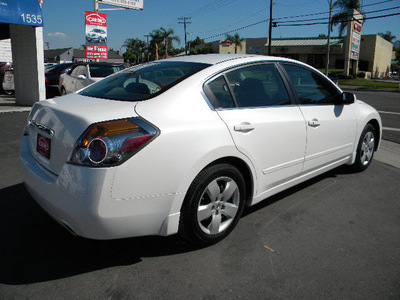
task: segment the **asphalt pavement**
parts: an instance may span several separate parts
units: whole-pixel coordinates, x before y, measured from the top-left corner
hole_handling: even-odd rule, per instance
[[[12,110],[12,105],[0,106],[0,134],[2,138],[0,152],[0,299],[232,299],[400,299],[400,185],[400,166],[400,149],[397,143],[384,141],[374,160],[365,172],[354,174],[341,167],[272,197],[246,210],[237,227],[228,238],[214,246],[196,250],[177,236],[165,237],[146,237],[109,241],[97,241],[73,237],[46,214],[35,202],[23,186],[20,174],[19,147],[22,132],[28,112]]]

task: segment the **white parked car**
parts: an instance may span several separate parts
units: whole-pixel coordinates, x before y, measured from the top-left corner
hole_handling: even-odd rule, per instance
[[[353,94],[343,92],[323,74],[303,63],[283,58],[246,55],[199,55],[157,61],[132,67],[96,83],[77,93],[36,103],[30,112],[21,145],[21,157],[23,164],[23,177],[26,187],[39,204],[56,220],[74,234],[92,239],[110,239],[149,235],[168,235],[180,233],[193,243],[205,245],[215,243],[227,236],[238,222],[245,205],[253,205],[279,192],[346,163],[355,171],[365,170],[369,165],[380,142],[382,125],[380,116],[374,108],[356,99]]]
[[[60,75],[58,88],[61,95],[65,95],[79,90],[116,72],[120,71],[125,68],[122,64],[104,63],[78,63],[69,72]]]

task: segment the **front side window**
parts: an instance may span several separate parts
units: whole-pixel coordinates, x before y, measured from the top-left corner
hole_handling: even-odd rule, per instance
[[[262,107],[282,105],[287,105],[291,103],[290,99],[283,81],[278,71],[273,63],[262,64],[247,66],[230,71],[205,85],[205,91],[215,108],[248,107]]]
[[[300,104],[321,104],[319,105],[333,104],[337,103],[338,98],[339,94],[338,90],[327,80],[320,75],[313,71],[305,68],[289,64],[284,64],[283,66],[288,74],[300,101]]]
[[[162,61],[158,62],[153,62],[133,67],[125,70],[98,82],[93,84],[80,92],[79,95],[105,99],[125,101],[139,101],[148,99],[160,94],[186,78],[211,65],[208,64],[184,62],[175,62]]]

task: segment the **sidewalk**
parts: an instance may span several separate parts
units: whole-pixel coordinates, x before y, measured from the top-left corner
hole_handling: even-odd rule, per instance
[[[15,99],[14,95],[0,95],[0,113],[19,112],[21,112],[30,111],[31,107],[29,106],[17,106],[15,103]]]

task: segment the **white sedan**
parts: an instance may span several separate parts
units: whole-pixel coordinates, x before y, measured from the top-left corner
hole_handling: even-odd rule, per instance
[[[323,74],[305,64],[289,59],[251,55],[198,55],[157,61],[132,67],[91,85],[77,93],[36,103],[30,112],[21,145],[24,184],[36,201],[56,220],[75,235],[96,239],[110,239],[149,235],[168,235],[179,233],[194,244],[206,245],[218,242],[230,233],[239,220],[245,205],[251,206],[277,193],[346,163],[353,171],[362,171],[368,167],[380,142],[382,125],[380,116],[374,108],[356,99],[353,94],[343,92]]]

